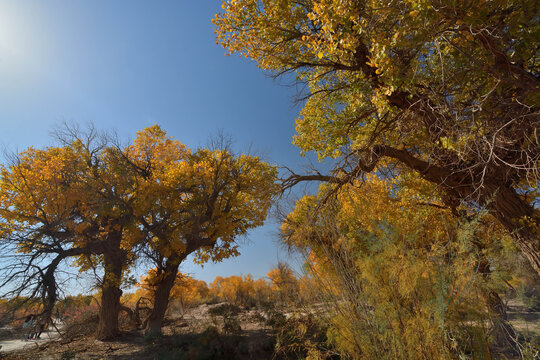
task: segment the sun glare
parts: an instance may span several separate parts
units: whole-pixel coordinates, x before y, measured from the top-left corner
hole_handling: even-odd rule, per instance
[[[30,25],[22,15],[22,13],[5,3],[0,3],[0,61],[5,64],[7,62],[16,64],[28,56],[31,44],[28,36]]]

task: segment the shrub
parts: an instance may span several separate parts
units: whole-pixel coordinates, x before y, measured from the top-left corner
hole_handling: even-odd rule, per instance
[[[73,318],[68,322],[63,330],[62,336],[67,339],[71,340],[80,337],[85,337],[95,335],[99,321],[99,315],[95,312],[88,312],[90,313],[85,313]]]
[[[241,310],[238,306],[231,304],[227,303],[223,303],[212,307],[210,307],[208,311],[209,315],[214,316],[233,316],[239,314]]]
[[[533,311],[540,311],[540,294],[538,290],[533,286],[522,285],[518,290],[518,294],[517,295],[520,300],[524,303],[526,307]]]
[[[293,314],[288,320],[282,315],[275,315],[270,322],[276,334],[275,356],[279,358],[292,359],[310,359],[314,360],[325,359],[339,359],[337,353],[332,350],[327,337],[328,326],[317,320],[313,315]]]

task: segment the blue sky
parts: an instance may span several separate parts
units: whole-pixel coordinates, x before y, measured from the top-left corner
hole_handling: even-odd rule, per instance
[[[10,150],[22,150],[28,146],[43,147],[53,142],[48,134],[53,126],[63,121],[94,122],[97,127],[116,130],[123,139],[133,139],[137,130],[156,123],[171,135],[190,147],[204,145],[208,137],[221,129],[234,137],[237,151],[252,149],[272,163],[297,168],[308,162],[291,143],[294,132],[294,120],[300,110],[292,104],[297,88],[285,86],[263,74],[253,62],[233,56],[225,56],[225,51],[215,43],[211,19],[221,8],[221,2],[216,0],[194,1],[119,1],[1,0],[0,5],[0,145]],[[188,261],[182,270],[202,280],[211,281],[216,275],[251,274],[261,278],[279,259],[287,259],[286,253],[276,245],[277,223],[269,221],[267,225],[251,232],[249,236],[241,241],[241,256],[216,265],[208,264],[202,269]]]

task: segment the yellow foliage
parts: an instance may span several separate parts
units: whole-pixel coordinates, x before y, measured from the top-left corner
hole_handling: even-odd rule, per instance
[[[354,354],[363,354],[364,358],[378,359],[382,358],[451,359],[467,345],[455,350],[449,338],[474,338],[478,341],[484,341],[483,324],[494,310],[489,307],[490,294],[502,284],[488,279],[487,274],[477,270],[488,259],[496,259],[504,248],[500,247],[501,229],[486,216],[480,222],[465,226],[460,224],[435,196],[428,197],[424,181],[412,182],[405,178],[396,178],[391,181],[368,175],[362,186],[346,185],[333,197],[327,198],[328,185],[321,186],[318,196],[307,196],[300,200],[281,226],[285,241],[306,254],[306,262],[324,301],[329,301],[326,321],[331,326],[327,337],[340,351],[356,358]]]

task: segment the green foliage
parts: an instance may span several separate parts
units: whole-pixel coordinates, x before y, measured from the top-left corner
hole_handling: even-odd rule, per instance
[[[537,337],[526,337],[524,340],[523,338],[520,347],[520,352],[522,359],[537,359],[540,353],[540,337],[536,336]]]
[[[540,100],[537,89],[539,59],[535,51],[540,31],[535,1],[446,1],[434,0],[413,1],[353,0],[311,0],[298,2],[243,0],[223,1],[223,12],[214,17],[217,41],[230,52],[253,59],[261,68],[278,74],[291,72],[307,85],[308,96],[297,122],[295,142],[304,152],[314,150],[322,157],[335,156],[350,152],[347,147],[357,150],[366,149],[377,143],[429,153],[442,162],[474,161],[490,150],[481,148],[481,142],[493,136],[497,139],[490,149],[503,155],[501,130],[514,138],[523,138],[522,151],[533,153],[534,141],[526,140],[533,131],[534,121],[520,116],[535,114]],[[517,121],[526,127],[514,132],[500,127],[508,121]],[[535,164],[527,171],[534,177]],[[454,158],[444,160],[443,154]],[[437,148],[441,153],[431,151]]]

